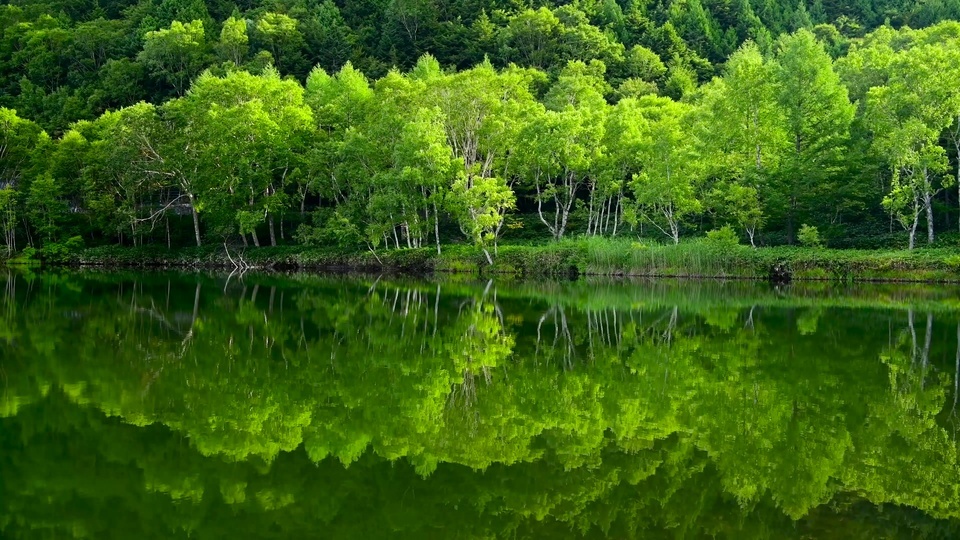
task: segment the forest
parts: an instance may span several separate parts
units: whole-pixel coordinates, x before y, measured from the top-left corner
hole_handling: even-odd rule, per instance
[[[586,237],[629,238],[636,243],[674,243],[707,236],[755,246],[786,245],[893,249],[957,244],[960,217],[960,0],[777,1],[773,0],[577,0],[570,2],[411,0],[236,0],[18,0],[0,7],[0,221],[4,258],[21,253],[43,257],[94,246],[312,246],[348,252],[422,248],[438,252],[453,242],[478,246],[491,264],[499,245]]]

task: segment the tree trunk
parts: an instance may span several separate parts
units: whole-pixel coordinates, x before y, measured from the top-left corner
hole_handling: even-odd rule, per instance
[[[196,208],[194,195],[191,193],[189,196],[190,203],[196,244],[199,248],[202,244],[201,241],[198,214]]]
[[[275,231],[274,219],[271,213],[268,217],[268,221],[270,242],[272,247],[276,247],[277,245]]]
[[[589,206],[588,215],[587,234],[588,236],[597,234],[596,230],[598,225],[594,225],[594,196],[595,192],[594,189],[591,189],[589,195]],[[599,219],[597,221],[599,224]]]
[[[551,234],[556,240],[557,236],[557,226],[556,214],[554,220],[554,224],[552,227],[550,224],[545,218],[542,209],[542,195],[539,180],[536,181],[537,203],[537,209],[538,215],[542,223],[547,227]]]
[[[788,212],[787,226],[788,244],[791,245],[795,244],[794,216],[796,205],[796,197],[791,195],[790,200],[790,204]]]
[[[925,170],[924,197],[924,203],[926,214],[928,244],[933,244],[934,240],[934,222],[932,204],[932,199],[933,195],[929,180],[926,176],[926,172]]]
[[[260,243],[255,229],[251,230],[251,234],[255,247],[259,248],[260,247]]]
[[[437,253],[439,256],[441,253],[441,246],[439,234],[439,214],[437,208],[436,202],[434,202],[434,230],[436,243]]]
[[[487,260],[488,264],[488,265],[492,266],[494,263],[492,258],[489,252],[486,248],[487,247],[482,247],[482,250]]]
[[[913,221],[909,233],[909,240],[908,249],[913,250],[915,246],[916,231],[917,229],[919,218],[919,213],[918,202],[915,201],[914,206]]]
[[[958,201],[958,209],[960,209],[960,114],[958,114],[956,118],[955,131],[953,135],[953,140],[955,148],[955,153],[957,162],[956,177]],[[958,231],[960,231],[960,212],[958,212]]]
[[[35,247],[34,242],[30,230],[29,224],[25,215],[24,217],[23,215],[22,220],[24,227],[25,234],[27,242],[27,245],[31,247]]]
[[[610,236],[617,236],[617,229],[620,225],[620,210],[623,205],[623,193],[617,193],[617,206],[613,213],[613,234]]]

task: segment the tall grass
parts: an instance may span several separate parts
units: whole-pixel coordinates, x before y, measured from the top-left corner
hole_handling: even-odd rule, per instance
[[[662,276],[685,276],[716,277],[753,274],[751,264],[745,264],[748,247],[716,245],[703,240],[684,242],[676,245],[641,243],[625,239],[590,237],[568,241],[572,248],[578,249],[581,254],[580,271],[586,274],[620,274]]]
[[[498,247],[493,267],[488,265],[481,250],[471,245],[447,245],[440,256],[431,248],[346,253],[296,246],[248,249],[243,252],[246,261],[261,267],[316,269],[327,268],[379,269],[419,273],[432,271],[474,273],[496,273],[535,276],[582,274],[591,275],[677,277],[725,277],[766,278],[774,265],[784,265],[796,279],[819,279],[835,281],[871,280],[906,281],[960,281],[960,248],[919,249],[914,251],[892,250],[888,251],[785,247],[756,248],[701,239],[682,242],[678,245],[643,242],[622,238],[579,237],[536,245],[507,245]],[[73,262],[88,265],[121,266],[149,266],[230,267],[222,246],[169,250],[158,248],[128,248],[112,246],[82,250]]]

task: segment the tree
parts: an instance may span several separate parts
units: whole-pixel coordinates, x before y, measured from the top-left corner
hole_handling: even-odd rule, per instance
[[[455,158],[463,168],[450,195],[461,200],[450,201],[457,209],[462,231],[470,239],[481,244],[489,261],[493,261],[486,249],[490,243],[496,248],[505,213],[513,207],[513,195],[510,187],[512,152],[525,118],[535,106],[530,90],[534,74],[526,70],[510,69],[498,73],[488,61],[478,66],[442,79],[433,86],[428,98],[437,102],[443,115],[447,140]]]
[[[433,232],[438,253],[440,251],[439,222],[455,173],[456,164],[446,138],[443,115],[439,108],[424,99],[429,85],[437,83],[442,75],[431,57],[423,57],[414,72],[407,76],[392,71],[375,85],[374,105],[352,135],[348,143],[350,150],[341,155],[349,155],[353,166],[361,170],[352,183],[359,200],[355,207],[360,220],[366,223],[366,235],[370,244],[377,245],[382,238],[387,245],[391,234],[396,246],[400,248],[400,238],[405,239],[407,247],[421,247]]]
[[[891,188],[883,204],[909,231],[909,247],[914,247],[916,230],[921,213],[926,212],[928,243],[934,242],[933,209],[933,198],[937,191],[950,184],[949,178],[936,182],[948,166],[945,150],[938,144],[941,134],[951,125],[960,95],[954,91],[950,82],[955,76],[958,57],[955,49],[927,45],[906,50],[898,54],[891,65],[891,75],[886,85],[871,88],[867,95],[867,120],[874,134],[874,145],[878,155],[885,156],[892,172]]]
[[[299,28],[303,35],[308,58],[329,72],[334,72],[338,70],[352,57],[356,39],[355,35],[344,19],[342,13],[335,3],[330,0],[324,0],[318,7],[311,11],[310,16],[301,17]]]
[[[300,51],[303,46],[303,37],[299,30],[299,21],[287,15],[271,12],[265,12],[257,21],[255,26],[257,40],[265,46],[270,51],[278,70],[286,71],[298,68],[301,61]]]
[[[205,61],[206,47],[203,23],[199,19],[185,24],[174,20],[169,28],[148,32],[144,38],[144,46],[137,60],[144,63],[155,77],[164,81],[171,85],[177,95],[183,95],[192,78],[200,72]]]
[[[432,0],[390,0],[386,9],[386,18],[397,21],[402,28],[414,52],[419,52],[421,32],[436,18],[436,8]]]
[[[24,181],[27,174],[35,166],[36,158],[35,151],[45,134],[41,128],[33,122],[19,117],[16,110],[0,107],[0,186],[17,185]]]
[[[608,199],[602,204],[601,216],[594,228],[594,234],[604,234],[608,231],[613,237],[618,234],[626,210],[629,204],[625,197],[629,192],[628,185],[635,174],[640,173],[642,151],[650,132],[647,118],[641,114],[642,107],[634,97],[621,99],[607,114],[604,129],[603,146],[605,150],[598,164],[597,179],[599,195]],[[609,223],[612,215],[612,225]]]
[[[727,183],[721,183],[714,190],[712,197],[720,201],[720,209],[734,220],[746,233],[752,247],[756,247],[755,240],[755,235],[763,225],[766,219],[763,211],[758,191],[755,187],[743,185],[734,181]]]
[[[202,182],[199,204],[209,209],[208,219],[222,236],[238,230],[243,237],[250,233],[255,245],[261,245],[255,229],[262,224],[267,223],[271,245],[277,245],[274,216],[282,213],[287,204],[285,192],[306,132],[314,127],[312,113],[304,101],[303,88],[294,81],[281,79],[277,70],[268,70],[258,76],[243,72],[232,72],[221,78],[206,74],[198,78],[186,96],[166,106],[179,135],[173,147],[180,150],[171,158],[177,165],[178,177]]]
[[[641,113],[648,121],[649,133],[640,149],[641,171],[633,177],[631,185],[636,201],[636,213],[632,219],[635,223],[639,218],[653,225],[675,243],[679,243],[680,225],[685,217],[700,210],[701,206],[696,187],[702,166],[695,148],[695,140],[689,125],[690,107],[665,98],[647,97],[640,100]]]
[[[514,208],[516,199],[513,191],[500,178],[467,172],[459,174],[451,189],[452,198],[450,204],[457,219],[463,234],[482,250],[489,264],[493,265],[493,259],[489,251],[489,245],[495,245],[506,212]]]
[[[797,215],[802,210],[811,211],[812,201],[828,201],[835,207],[840,206],[841,182],[838,173],[847,148],[850,125],[856,109],[850,102],[845,88],[833,68],[832,59],[810,31],[804,29],[782,38],[778,41],[777,62],[778,97],[785,124],[785,129],[792,151],[785,155],[780,174],[780,196],[786,198],[782,203],[786,217],[788,240],[792,243]]]
[[[222,58],[233,63],[238,66],[241,65],[248,51],[248,46],[249,38],[247,32],[247,24],[245,20],[230,17],[223,24],[217,48]]]
[[[4,240],[8,255],[16,251],[16,238],[17,222],[23,191],[29,188],[29,177],[42,169],[43,161],[38,151],[49,139],[40,127],[31,121],[20,118],[14,110],[0,107],[0,190],[3,190],[0,203],[0,222],[4,235]]]
[[[542,7],[534,11],[529,9],[517,14],[511,18],[507,26],[501,30],[500,39],[502,44],[504,57],[526,67],[544,68],[554,63],[556,43],[561,27],[560,20],[547,7]]]
[[[16,236],[17,222],[18,194],[12,185],[7,185],[0,189],[0,230],[2,230],[5,245],[7,253],[7,257],[11,257],[16,250]]]
[[[600,90],[603,86],[603,63],[593,63],[589,66],[578,60],[569,63],[548,93],[545,100],[549,109],[528,120],[520,139],[518,160],[534,179],[538,215],[541,221],[549,230],[554,239],[561,239],[566,231],[569,217],[581,186],[590,185],[590,210],[588,231],[593,230],[597,164],[603,153],[602,141],[606,103]],[[545,201],[553,204],[553,217],[549,220],[545,217],[543,207]]]
[[[62,191],[53,178],[48,174],[33,180],[27,190],[25,203],[27,216],[43,244],[53,243],[58,240],[63,222],[68,210],[65,202],[61,197]]]
[[[77,146],[82,145],[84,156],[82,169],[84,201],[87,210],[107,231],[123,235],[128,232],[135,246],[145,227],[153,229],[157,223],[167,220],[178,204],[189,200],[189,195],[181,193],[173,180],[173,172],[165,168],[159,142],[166,138],[165,127],[161,122],[153,105],[141,103],[115,112],[107,112],[94,122],[77,124],[72,132],[66,134],[60,145],[73,144],[72,152],[78,152]]]
[[[718,209],[733,218],[738,225],[744,228],[752,245],[755,245],[755,234],[764,221],[760,194],[774,195],[770,179],[778,172],[787,147],[785,120],[777,101],[779,89],[775,76],[776,66],[765,60],[755,44],[747,41],[728,61],[724,75],[703,88],[700,107],[696,114],[698,138],[704,145],[708,174],[718,182],[711,192]]]

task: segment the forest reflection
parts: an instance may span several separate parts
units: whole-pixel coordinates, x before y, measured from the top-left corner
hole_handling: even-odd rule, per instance
[[[86,273],[5,275],[0,322],[0,443],[2,462],[0,529],[13,536],[32,537],[51,530],[80,537],[193,536],[287,537],[327,528],[332,536],[535,537],[549,536],[799,538],[953,537],[960,517],[957,410],[960,339],[957,290],[946,286],[772,287],[751,282],[503,282],[462,278],[419,281],[380,276],[248,275],[241,280],[209,275]]]

